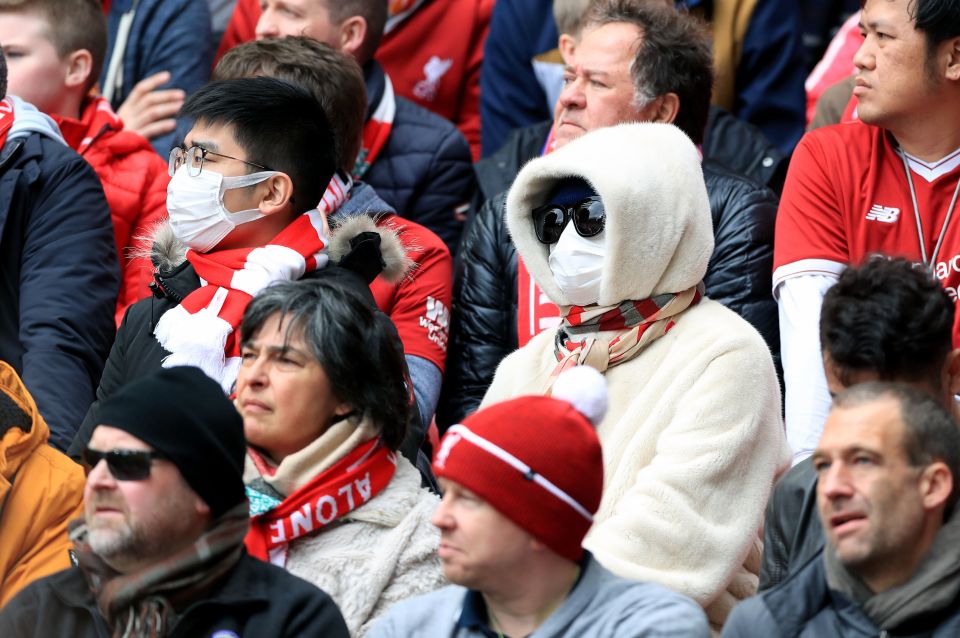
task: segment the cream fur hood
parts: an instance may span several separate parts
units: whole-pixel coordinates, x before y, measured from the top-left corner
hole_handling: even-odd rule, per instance
[[[558,181],[571,177],[580,177],[586,180],[600,196],[606,209],[606,252],[598,304],[614,305],[622,301],[644,299],[658,294],[680,292],[702,282],[714,246],[712,219],[698,151],[686,135],[672,124],[632,123],[595,130],[548,155],[532,160],[520,171],[507,197],[506,220],[511,237],[528,270],[551,301],[560,307],[572,305],[557,285],[548,264],[548,246],[537,241],[532,222],[532,210],[543,203]]]

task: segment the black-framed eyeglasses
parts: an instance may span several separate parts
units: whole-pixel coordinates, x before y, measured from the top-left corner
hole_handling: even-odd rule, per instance
[[[108,469],[113,477],[117,480],[125,481],[144,480],[150,476],[152,460],[168,458],[161,453],[147,450],[115,449],[104,451],[96,450],[88,447],[83,450],[82,456],[85,464],[91,469],[97,466],[101,460],[106,460]]]
[[[547,204],[534,209],[533,218],[536,235],[540,242],[546,244],[553,244],[557,242],[568,222],[572,220],[576,231],[581,237],[593,237],[604,231],[605,221],[605,211],[604,206],[599,196],[592,196],[570,205]]]
[[[202,171],[204,161],[207,155],[211,155],[242,162],[248,165],[253,166],[267,171],[273,170],[260,164],[222,154],[197,146],[193,146],[188,149],[182,146],[177,146],[171,149],[168,160],[168,173],[171,177],[175,175],[176,170],[185,165],[188,167],[188,175],[192,177],[198,176]]]

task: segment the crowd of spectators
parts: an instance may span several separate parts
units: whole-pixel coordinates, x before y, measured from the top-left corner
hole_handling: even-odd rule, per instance
[[[0,637],[340,636],[344,637],[919,636],[960,636],[960,314],[960,231],[954,221],[960,190],[960,5],[950,0],[0,0]]]

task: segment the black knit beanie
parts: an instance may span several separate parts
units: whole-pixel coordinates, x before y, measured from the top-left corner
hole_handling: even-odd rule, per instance
[[[123,386],[117,393],[102,401],[97,412],[97,424],[111,426],[129,433],[165,455],[175,464],[191,488],[208,504],[214,520],[246,498],[242,475],[245,449],[242,419],[219,385],[196,367],[173,367]]]

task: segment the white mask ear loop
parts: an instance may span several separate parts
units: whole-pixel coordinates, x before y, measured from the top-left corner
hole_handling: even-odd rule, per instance
[[[221,184],[221,191],[249,186],[262,182],[271,177],[280,173],[279,171],[260,171],[244,175],[236,176],[223,176]]]
[[[219,197],[222,210],[228,215],[231,222],[236,225],[247,223],[263,217],[258,207],[234,212],[227,209],[223,201],[223,196],[226,190],[242,188],[260,183],[279,173],[279,171],[261,171],[245,175],[237,176],[225,176],[222,178]]]

